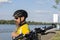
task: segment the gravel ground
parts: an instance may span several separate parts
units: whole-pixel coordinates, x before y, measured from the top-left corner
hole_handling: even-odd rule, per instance
[[[53,38],[56,33],[55,29],[50,29],[52,30],[47,31],[45,35],[41,35],[41,40],[51,40],[52,36]]]

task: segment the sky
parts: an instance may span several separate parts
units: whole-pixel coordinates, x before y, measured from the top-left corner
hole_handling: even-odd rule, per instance
[[[53,5],[57,5],[56,4],[54,0],[0,0],[0,20],[11,20],[15,18],[12,16],[15,11],[21,9],[26,10],[28,12],[28,16],[27,21],[31,21],[42,22],[53,22],[53,14],[58,14],[60,16],[60,12],[58,9],[53,8]],[[60,17],[59,17],[58,19],[60,19]],[[59,5],[58,6],[59,8]]]

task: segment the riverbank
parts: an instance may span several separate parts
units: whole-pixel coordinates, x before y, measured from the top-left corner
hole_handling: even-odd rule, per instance
[[[50,39],[53,40],[60,40],[60,31],[56,31],[56,33],[54,37]]]
[[[60,31],[50,31],[45,34],[47,35],[42,35],[41,38],[41,40],[60,40]]]
[[[53,36],[54,38],[54,36],[56,33],[55,29],[53,29],[46,31],[46,34],[45,35],[41,35],[41,40],[50,40]]]

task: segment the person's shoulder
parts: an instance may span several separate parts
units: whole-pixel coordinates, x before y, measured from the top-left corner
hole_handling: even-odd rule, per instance
[[[28,26],[27,22],[26,24],[22,25],[24,26]]]
[[[27,23],[23,25],[22,24],[22,28],[28,27],[28,24]]]
[[[27,23],[24,25],[29,25]]]

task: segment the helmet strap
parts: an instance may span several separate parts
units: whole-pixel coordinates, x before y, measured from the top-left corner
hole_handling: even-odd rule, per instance
[[[25,23],[25,17],[23,21],[21,21],[21,17],[20,16],[20,21],[19,26],[20,26]],[[23,22],[24,22],[24,23],[23,24]]]
[[[20,21],[19,26],[21,26],[22,22],[21,23],[21,18],[20,16]]]

